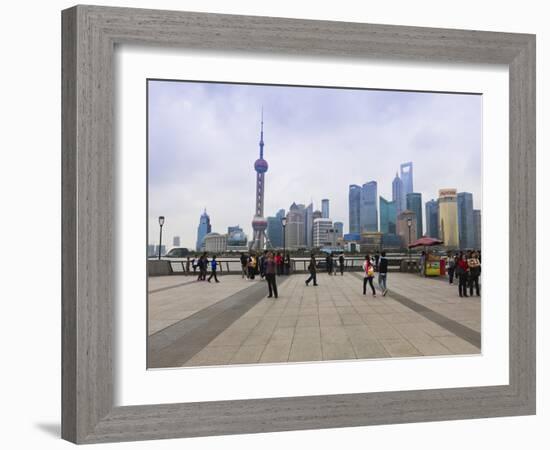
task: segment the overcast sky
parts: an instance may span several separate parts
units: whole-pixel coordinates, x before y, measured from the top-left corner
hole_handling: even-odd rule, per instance
[[[259,154],[260,114],[264,108],[264,157],[269,163],[265,184],[265,216],[273,216],[280,207],[287,210],[292,202],[308,204],[313,201],[315,209],[321,209],[321,198],[329,198],[331,219],[344,222],[344,232],[348,233],[348,184],[361,184],[373,180],[378,181],[378,194],[391,201],[391,183],[402,162],[412,161],[414,166],[414,191],[422,193],[423,208],[426,201],[437,197],[439,188],[451,188],[473,193],[475,208],[481,208],[481,95],[472,95],[252,85],[245,85],[168,81],[149,81],[149,242],[158,243],[158,215],[166,216],[163,240],[170,248],[173,236],[181,236],[181,246],[195,248],[199,217],[205,207],[210,216],[213,231],[225,233],[229,225],[239,225],[252,238],[251,223],[255,206],[255,174],[253,165]]]

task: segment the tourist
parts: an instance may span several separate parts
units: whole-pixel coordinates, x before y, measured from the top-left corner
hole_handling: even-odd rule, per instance
[[[345,258],[343,252],[339,257],[339,262],[340,272],[343,277],[345,265]]]
[[[372,290],[372,293],[374,297],[376,296],[375,287],[374,289],[373,281],[375,272],[374,270],[374,266],[368,253],[365,257],[365,261],[363,265],[364,274],[363,287],[363,295],[366,295],[366,291],[367,283],[369,284]]]
[[[275,260],[271,252],[270,251],[265,259],[265,277],[267,281],[268,287],[268,299],[273,297],[278,298],[278,294],[276,282],[276,270],[277,268]]]
[[[191,262],[193,270],[194,275],[196,273],[197,265],[197,261],[195,257],[194,256]]]
[[[456,256],[454,256],[450,254],[447,259],[447,268],[449,280],[449,284],[453,284],[453,282],[457,260]]]
[[[469,282],[469,286],[470,296],[473,296],[474,283],[475,285],[476,296],[480,296],[479,282],[479,278],[481,271],[481,264],[478,257],[477,252],[473,251],[471,256],[468,260],[468,265],[470,272]]]
[[[387,280],[388,260],[386,257],[386,252],[382,250],[381,255],[379,260],[378,271],[378,281],[379,287],[382,292],[382,296],[385,296],[387,292]]]
[[[333,262],[331,254],[327,254],[325,261],[326,261],[326,268],[328,275],[332,275],[333,267]]]
[[[261,279],[264,279],[265,275],[265,264],[267,255],[267,251],[264,251],[262,255],[259,257],[258,264],[259,271]]]
[[[218,282],[220,281],[217,278],[217,266],[216,255],[213,255],[211,263],[211,273],[207,281],[210,282],[211,282],[212,277],[214,277],[215,281]]]
[[[190,271],[190,258],[191,257],[187,256],[186,265],[186,273],[189,273]]]
[[[241,273],[243,280],[245,277],[248,278],[248,271],[247,267],[248,263],[248,257],[243,253],[241,253],[240,257],[241,269]]]
[[[256,259],[255,255],[251,254],[248,258],[248,279],[250,280],[254,280],[255,276],[256,268]]]
[[[291,260],[290,255],[291,254],[287,253],[284,259],[284,273],[285,275],[289,275],[291,266]]]
[[[466,254],[461,254],[457,263],[455,271],[459,279],[459,297],[468,297],[467,292],[467,288],[469,269]]]
[[[274,255],[274,259],[276,267],[276,273],[279,277],[283,272],[283,258],[280,252],[277,252],[275,256]]]
[[[308,268],[310,274],[309,278],[305,281],[305,283],[308,287],[309,283],[309,282],[313,281],[313,285],[315,286],[319,285],[317,284],[316,275],[316,270],[317,266],[314,254],[312,252],[309,263]]]
[[[208,268],[209,260],[206,252],[205,251],[203,258],[203,267],[202,280],[205,281],[206,281],[206,276]]]
[[[199,270],[199,274],[197,280],[198,281],[202,281],[204,258],[202,254],[198,259],[197,266]]]
[[[379,266],[380,254],[378,251],[376,251],[374,259],[375,261],[374,267],[376,272],[380,271],[379,270]]]
[[[422,251],[419,260],[419,272],[421,276],[425,276],[426,258],[426,252],[424,251]]]

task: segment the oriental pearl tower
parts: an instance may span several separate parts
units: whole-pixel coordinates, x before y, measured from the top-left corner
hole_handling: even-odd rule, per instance
[[[257,251],[260,251],[264,249],[265,236],[265,231],[267,227],[267,221],[264,216],[264,192],[265,174],[268,169],[268,163],[263,157],[264,142],[263,139],[263,110],[262,108],[261,125],[261,130],[259,146],[260,153],[259,158],[255,161],[254,166],[256,173],[256,203],[255,214],[252,222],[252,226],[254,233],[254,237],[251,248]]]

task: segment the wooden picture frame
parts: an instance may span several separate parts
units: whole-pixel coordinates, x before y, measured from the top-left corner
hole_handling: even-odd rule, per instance
[[[62,211],[62,438],[77,443],[88,443],[264,432],[535,414],[535,41],[534,35],[320,21],[88,6],[76,6],[62,12]],[[113,333],[114,271],[113,250],[114,174],[113,101],[114,97],[113,56],[115,44],[140,44],[210,50],[341,57],[402,59],[422,61],[504,64],[509,68],[510,261],[515,261],[509,284],[509,385],[406,391],[114,407],[113,397]]]

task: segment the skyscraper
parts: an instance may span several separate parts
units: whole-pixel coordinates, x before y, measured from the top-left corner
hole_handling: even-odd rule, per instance
[[[459,248],[458,224],[457,199],[456,189],[440,189],[438,201],[439,209],[439,239],[443,241],[443,245],[449,248]]]
[[[343,222],[337,221],[336,223],[335,221],[333,225],[335,232],[337,240],[339,238],[343,238],[343,232],[344,226]]]
[[[396,225],[397,221],[396,202],[394,201],[388,201],[381,196],[379,197],[380,207],[380,232],[387,234],[396,234]]]
[[[273,248],[279,248],[283,247],[283,230],[282,223],[280,218],[276,216],[267,217],[267,237],[270,243]]]
[[[426,232],[427,236],[434,238],[439,238],[439,213],[438,202],[433,199],[425,203],[426,219]]]
[[[322,218],[328,218],[330,217],[329,210],[329,199],[322,199],[322,209],[321,207],[322,213]]]
[[[264,148],[263,133],[263,111],[262,109],[261,128],[259,147],[260,152],[259,157],[254,164],[254,168],[256,172],[256,205],[255,214],[252,223],[252,227],[254,231],[252,246],[253,249],[258,250],[264,249],[265,231],[268,223],[264,217],[264,190],[265,174],[268,169],[268,163],[263,157]]]
[[[304,219],[305,233],[305,247],[309,248],[313,247],[313,205],[311,202],[305,209],[304,213],[305,215]]]
[[[305,227],[305,207],[293,203],[290,207],[287,215],[286,234],[286,247],[292,249],[302,248],[306,246]]]
[[[314,220],[313,227],[313,247],[321,247],[327,245],[332,245],[332,235],[334,232],[332,220],[325,218],[319,218]]]
[[[203,249],[204,239],[207,234],[211,233],[212,229],[210,221],[210,218],[206,212],[206,208],[203,213],[200,217],[199,224],[197,232],[196,250],[199,251]]]
[[[371,181],[364,184],[361,189],[360,204],[360,232],[371,231],[378,231],[378,206],[377,181]]]
[[[477,250],[481,250],[481,212],[478,208],[473,210],[474,226],[474,248]]]
[[[413,162],[407,162],[400,165],[400,173],[403,184],[405,196],[410,193],[414,192],[413,183]]]
[[[458,218],[459,240],[460,249],[470,249],[474,247],[474,226],[473,203],[473,198],[471,193],[465,192],[457,193],[457,208]]]
[[[361,191],[361,187],[357,185],[353,184],[349,186],[348,202],[349,212],[349,233],[360,233],[360,213]]]
[[[416,234],[414,237],[417,239],[421,238],[423,234],[422,206],[422,201],[421,194],[412,192],[407,194],[406,198],[407,204],[407,209],[413,211],[416,216]]]
[[[397,215],[406,209],[406,200],[404,188],[402,180],[399,176],[397,172],[392,184],[392,200],[395,204],[396,211]]]

